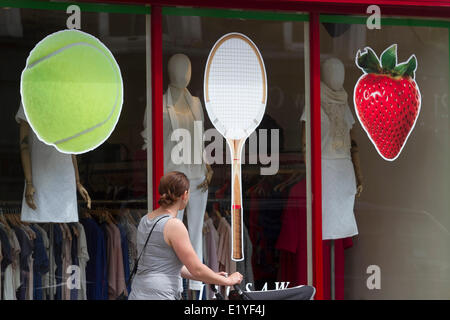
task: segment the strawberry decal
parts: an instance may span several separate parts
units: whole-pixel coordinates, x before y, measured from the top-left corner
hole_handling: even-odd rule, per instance
[[[371,48],[366,47],[362,53],[358,50],[355,61],[357,66],[365,73],[358,80],[354,89],[354,98],[355,110],[359,120],[379,154],[386,160],[393,161],[399,156],[406,142],[414,127],[420,111],[421,99],[419,88],[415,80],[415,72],[417,68],[417,61],[414,54],[405,62],[397,64],[397,45],[395,44],[388,48],[381,54],[381,62]]]

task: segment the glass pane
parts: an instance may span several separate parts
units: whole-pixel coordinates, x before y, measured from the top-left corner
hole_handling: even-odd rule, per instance
[[[449,36],[447,28],[408,25],[382,26],[380,30],[369,30],[365,24],[343,24],[321,23],[322,95],[322,133],[331,149],[322,148],[323,200],[323,218],[330,223],[322,225],[330,240],[336,234],[335,247],[335,299],[449,299],[450,277],[447,271],[450,261],[450,254],[448,250],[450,221],[449,214],[449,108],[448,104],[449,76]],[[352,129],[357,148],[347,150],[360,150],[344,160],[338,159],[335,142],[339,141],[339,123],[347,123],[340,119],[349,119],[354,122]],[[381,62],[384,71],[376,70],[380,62],[366,56],[358,60],[365,72],[354,63],[359,49],[364,55],[366,46],[371,48]],[[340,117],[333,100],[337,98],[348,103],[351,115]],[[350,234],[343,233],[335,234],[342,225],[353,228],[353,215],[357,226]],[[325,260],[327,287],[330,295],[330,260]],[[359,181],[363,187],[360,197],[354,198]],[[326,255],[330,254],[331,240],[325,242]],[[345,126],[345,139],[349,139],[349,126]],[[355,155],[360,157],[360,170],[353,168],[358,167]],[[399,18],[394,20],[399,24],[406,21]],[[415,73],[413,64],[414,56],[417,62]],[[343,90],[338,87],[344,77]],[[399,67],[395,66],[406,62],[411,62]]]
[[[136,244],[127,228],[136,228],[140,218],[147,210],[147,155],[141,133],[144,129],[144,116],[147,92],[146,77],[145,15],[80,12],[81,30],[98,38],[111,52],[119,65],[123,81],[123,103],[121,115],[113,133],[104,143],[94,150],[76,156],[78,170],[69,155],[61,153],[54,148],[41,142],[30,128],[28,135],[28,148],[26,154],[21,146],[19,130],[23,123],[26,129],[27,117],[15,118],[21,102],[20,79],[29,53],[40,40],[57,31],[67,29],[67,21],[70,15],[63,11],[5,8],[0,8],[0,92],[3,99],[0,120],[0,150],[0,233],[3,226],[15,226],[21,222],[14,217],[30,222],[29,226],[38,234],[49,239],[49,245],[52,249],[46,253],[47,265],[41,267],[55,273],[57,278],[41,286],[34,293],[34,299],[114,299],[121,291],[108,296],[107,271],[110,261],[100,259],[102,254],[106,258],[108,244],[111,240],[104,230],[106,224],[119,227],[122,240],[120,256],[124,258],[121,264],[123,272],[116,274],[120,287],[124,287],[134,260]],[[64,274],[70,264],[81,268],[82,290],[71,291],[62,282],[70,275]],[[77,256],[77,241],[83,228],[87,242],[83,248],[91,258],[87,264],[84,256]],[[87,210],[87,204],[81,193],[82,188],[76,184],[76,169],[79,173],[80,182],[92,201],[91,210]],[[25,190],[31,190],[28,185],[33,186],[35,192],[32,197],[37,208],[33,211],[24,198]],[[70,251],[65,251],[64,262],[55,250],[58,240]],[[21,157],[30,163],[29,170],[22,166]],[[31,181],[26,185],[24,179],[26,172],[30,173]],[[11,276],[1,274],[4,281],[11,281]],[[41,279],[35,268],[36,283]],[[89,229],[84,220],[92,220]],[[14,292],[4,299],[11,299]],[[17,299],[30,298],[21,295]],[[60,224],[51,222],[65,222]]]
[[[185,213],[180,211],[177,217],[185,221],[197,255],[208,265],[217,271],[240,272],[245,276],[241,287],[251,291],[281,288],[307,284],[306,233],[306,172],[302,154],[302,130],[300,119],[305,103],[304,44],[304,22],[268,21],[229,18],[167,15],[163,17],[164,141],[165,172],[176,170],[184,172],[190,180],[191,196]],[[267,102],[264,114],[256,129],[246,141],[241,155],[243,228],[243,261],[231,260],[232,252],[231,240],[232,188],[231,152],[221,133],[216,128],[206,106],[204,95],[205,69],[210,52],[218,39],[230,32],[237,32],[246,36],[256,45],[263,59],[267,76]],[[202,247],[202,240],[211,232],[218,235],[218,250]],[[197,142],[203,143],[205,162],[195,164],[193,145]],[[201,191],[198,186],[204,182],[208,169],[214,172],[206,192]],[[230,95],[250,92],[251,87],[241,91],[230,88],[230,92],[222,97],[231,104]],[[192,281],[184,286],[185,290],[201,290],[201,284]],[[246,115],[246,105],[242,105],[240,110],[233,121],[237,121]],[[192,125],[197,120],[204,133],[195,135]],[[188,138],[184,137],[181,129],[186,129]],[[207,225],[202,237],[201,228]],[[239,55],[232,60],[239,63]],[[187,66],[191,66],[191,75],[187,71]],[[182,144],[184,139],[193,144]],[[176,146],[183,146],[181,150],[175,150]],[[208,292],[208,300],[213,297]]]

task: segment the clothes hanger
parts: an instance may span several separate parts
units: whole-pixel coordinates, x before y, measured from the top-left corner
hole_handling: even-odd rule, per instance
[[[72,232],[71,234],[69,226],[65,223],[62,224],[63,228],[65,228],[67,234],[67,238],[68,237],[71,242],[73,238],[72,237]]]
[[[16,218],[16,215],[12,214],[9,209],[8,212],[6,216],[6,217],[10,224],[11,225],[14,227],[20,227],[19,223]]]
[[[3,214],[3,209],[2,212],[0,214],[0,221],[5,227],[8,231],[9,233],[12,230],[8,222],[5,217],[4,212]]]
[[[135,223],[135,222],[132,216],[131,217],[131,213],[129,209],[126,209],[125,212],[126,212],[125,215],[128,220],[129,223],[134,225]]]

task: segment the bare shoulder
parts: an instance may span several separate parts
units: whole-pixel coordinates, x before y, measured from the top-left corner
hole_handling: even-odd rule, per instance
[[[179,239],[179,237],[184,235],[187,234],[187,230],[183,222],[177,218],[171,218],[165,224],[163,233],[165,242],[170,246],[172,246],[172,240]]]
[[[164,230],[165,235],[169,235],[171,237],[177,237],[186,233],[187,233],[187,230],[184,224],[180,219],[176,218],[170,218],[166,223]]]
[[[184,224],[180,219],[176,218],[172,218],[168,220],[166,224],[167,228],[174,231],[180,231],[186,228]]]

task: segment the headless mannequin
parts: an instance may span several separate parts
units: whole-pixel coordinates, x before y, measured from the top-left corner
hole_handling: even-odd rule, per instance
[[[34,195],[36,191],[33,184],[32,177],[32,172],[31,157],[29,147],[29,137],[31,128],[27,122],[23,120],[20,120],[20,137],[21,159],[26,182],[25,193],[25,199],[27,204],[31,209],[35,210],[37,209],[36,205],[34,201]],[[87,191],[80,182],[77,161],[75,155],[72,155],[72,161],[74,168],[77,187],[79,192],[83,198],[87,203],[87,207],[91,209],[91,200]]]
[[[321,70],[321,81],[331,90],[336,93],[342,92],[345,75],[345,71],[343,63],[339,60],[335,58],[330,58],[323,63]],[[353,128],[349,131],[351,143],[350,153],[356,180],[356,195],[358,198],[363,190],[363,177],[361,172],[360,161],[358,150],[354,135],[354,130]],[[335,300],[335,251],[334,240],[331,240],[330,245],[331,277],[330,281],[331,285],[331,299]],[[302,148],[304,160],[306,162],[305,156],[306,154],[306,142],[305,125],[303,125],[302,132]],[[329,101],[321,101],[322,105]],[[322,100],[322,93],[321,98]]]
[[[186,101],[184,97],[184,93],[191,79],[191,63],[189,59],[186,55],[182,54],[175,54],[169,59],[168,66],[168,70],[171,89],[172,100],[174,107],[176,111],[181,113],[185,113],[189,112],[189,106]],[[198,186],[198,189],[206,190],[212,178],[213,171],[210,165],[206,163],[207,172],[206,177],[202,184]]]
[[[340,60],[332,58],[325,61],[321,69],[321,80],[325,83],[332,89],[337,91],[343,88],[343,86],[345,75],[345,71],[344,66]],[[359,197],[363,190],[363,178],[361,169],[360,164],[360,159],[357,145],[355,139],[354,129],[353,128],[350,130],[350,134],[352,146],[351,152],[352,158],[352,162],[354,167],[356,180],[357,184],[357,191],[356,196]],[[302,128],[302,143],[303,159],[306,164],[306,131],[305,133],[306,128],[305,123]]]
[[[184,116],[190,113],[194,113],[188,101],[197,101],[201,113],[201,104],[199,99],[194,97],[190,100],[186,98],[187,92],[187,87],[191,79],[191,63],[188,57],[183,54],[175,54],[170,58],[168,63],[169,89],[165,95],[166,105],[170,95],[172,105],[175,112],[179,116]],[[201,260],[203,255],[201,246],[202,228],[206,209],[207,191],[213,175],[213,171],[210,166],[206,163],[206,172],[202,172],[202,180],[192,178],[186,173],[191,183],[191,198],[186,209],[187,213],[188,227],[191,241],[198,256]],[[190,290],[200,290],[202,283],[195,281],[190,281]],[[174,167],[166,153],[165,158],[165,168]],[[179,211],[178,218],[183,220],[184,211]],[[165,130],[174,129],[169,125],[165,125]],[[194,171],[198,176],[198,167]],[[203,212],[192,212],[201,210]],[[194,139],[195,135],[190,138]]]

